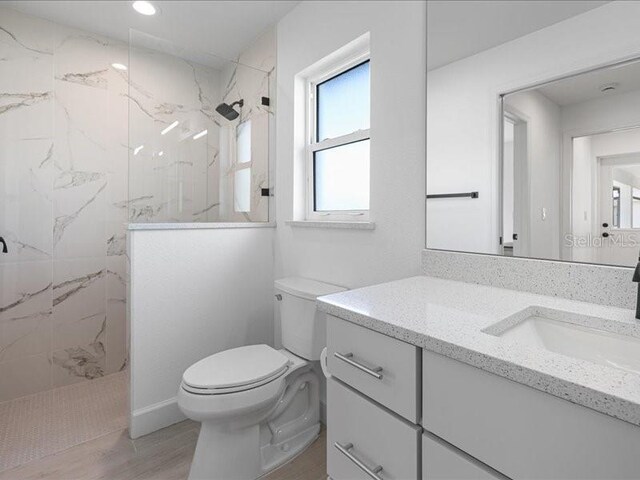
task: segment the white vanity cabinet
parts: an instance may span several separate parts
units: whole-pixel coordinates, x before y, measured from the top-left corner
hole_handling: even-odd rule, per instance
[[[518,480],[522,479],[569,480],[640,480],[640,427],[438,354],[437,354],[327,314],[327,365],[332,376],[327,383],[327,467],[331,480],[371,479],[376,480]]]

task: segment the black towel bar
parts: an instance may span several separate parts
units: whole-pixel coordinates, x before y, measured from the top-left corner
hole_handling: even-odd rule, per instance
[[[426,195],[426,199],[439,198],[466,198],[466,197],[474,199],[479,197],[479,192],[475,191],[475,192],[460,193],[440,194],[430,194]]]

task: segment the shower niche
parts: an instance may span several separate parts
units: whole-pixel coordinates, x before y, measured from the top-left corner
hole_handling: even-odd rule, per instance
[[[159,38],[131,30],[129,64],[129,177],[128,222],[136,223],[269,222],[269,181],[270,133],[274,121],[272,95],[275,60],[275,33],[267,32],[233,61],[183,48]]]

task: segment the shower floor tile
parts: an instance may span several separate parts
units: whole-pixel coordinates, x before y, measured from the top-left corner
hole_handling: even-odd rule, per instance
[[[109,376],[47,391],[0,403],[0,472],[41,458],[127,427],[127,388],[128,378],[126,372],[120,372]]]

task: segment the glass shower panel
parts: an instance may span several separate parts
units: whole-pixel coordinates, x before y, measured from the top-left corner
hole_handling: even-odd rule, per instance
[[[269,188],[269,160],[270,72],[174,45],[162,39],[132,30],[130,34],[129,135],[129,221],[133,223],[258,222],[268,221],[268,196],[262,196],[262,189]]]

